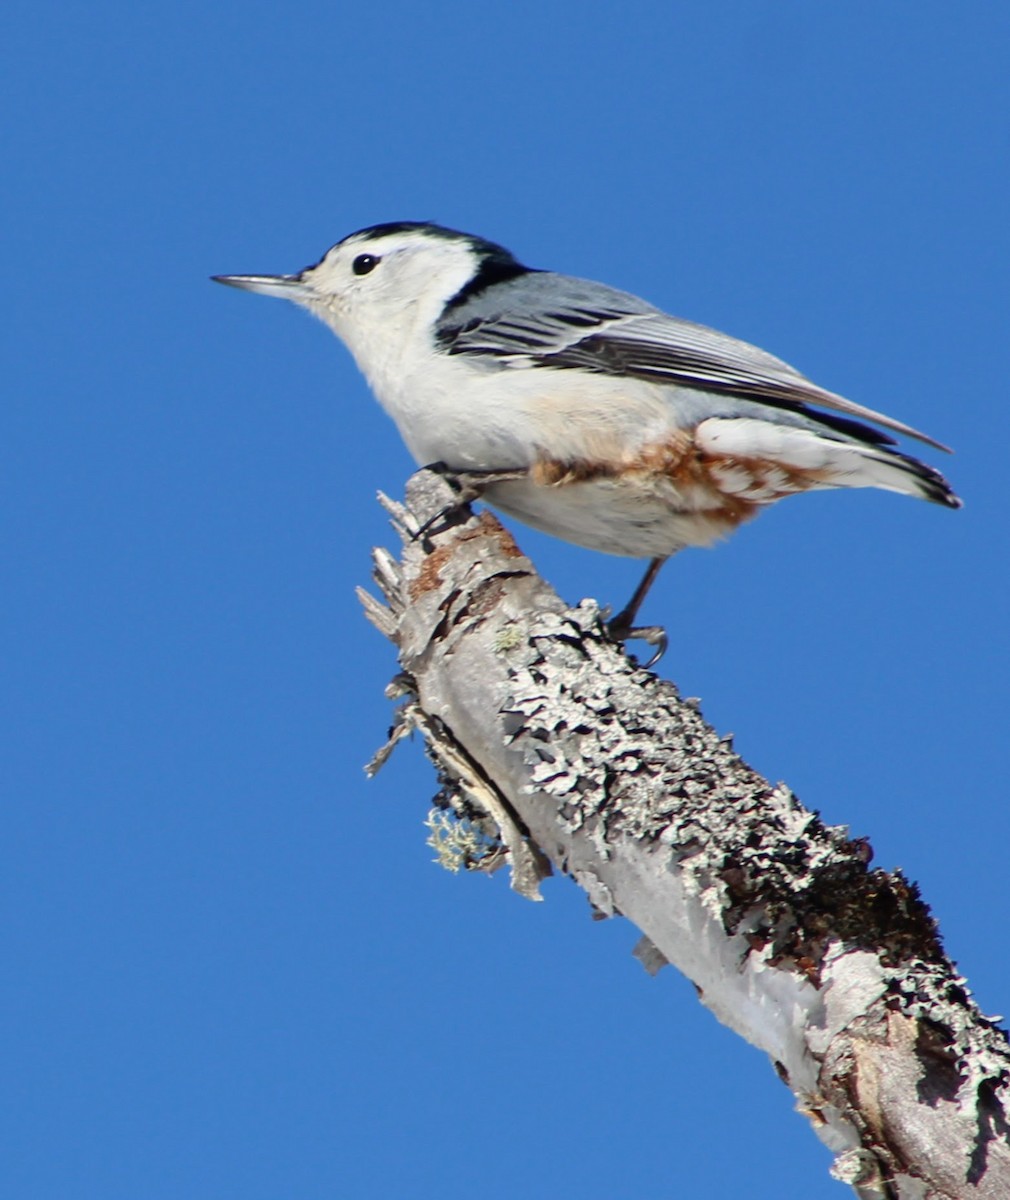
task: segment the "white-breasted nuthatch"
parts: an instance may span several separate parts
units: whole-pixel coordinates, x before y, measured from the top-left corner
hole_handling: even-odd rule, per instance
[[[602,552],[652,560],[629,605],[610,624],[615,637],[639,635],[660,646],[666,643],[660,628],[631,629],[637,610],[664,560],[684,547],[710,544],[768,505],[790,494],[823,488],[874,487],[916,496],[956,509],[962,504],[939,472],[894,448],[894,439],[866,421],[944,449],[940,443],[895,420],[819,387],[778,358],[737,339],[666,314],[641,299],[605,285],[523,266],[507,249],[481,238],[423,222],[375,225],[350,235],[329,249],[319,262],[295,275],[215,275],[217,282],[294,301],[322,319],[343,340],[420,466],[436,463],[480,483],[487,502],[544,532]]]

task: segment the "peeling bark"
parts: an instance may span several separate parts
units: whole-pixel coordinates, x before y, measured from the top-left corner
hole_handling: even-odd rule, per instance
[[[515,889],[532,898],[551,865],[576,879],[601,915],[623,914],[643,932],[636,954],[652,973],[670,961],[694,982],[702,1000],[722,1022],[768,1054],[821,1139],[837,1154],[832,1173],[865,1200],[1006,1200],[1010,1195],[1010,1049],[1005,1032],[980,1012],[942,948],[935,923],[913,884],[899,873],[870,868],[870,847],[804,809],[785,785],[772,785],[744,763],[674,686],[641,669],[607,638],[595,603],[567,609],[492,515],[445,511],[454,496],[440,476],[422,471],[409,482],[407,507],[385,502],[405,543],[401,559],[375,551],[375,577],[386,603],[361,593],[368,617],[397,645],[403,672],[393,687],[404,700],[389,745],[371,764],[373,770],[408,728],[421,730],[443,786],[437,801],[459,824],[463,866],[489,870],[508,860]]]

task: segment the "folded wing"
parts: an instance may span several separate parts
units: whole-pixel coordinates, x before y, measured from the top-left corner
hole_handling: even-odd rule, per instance
[[[894,438],[860,423],[866,421],[945,450],[945,445],[908,425],[817,386],[785,362],[752,345],[706,327],[671,316],[633,296],[603,285],[546,272],[532,272],[513,281],[507,290],[508,309],[501,307],[501,289],[490,288],[447,310],[435,332],[445,353],[483,358],[504,367],[575,369],[621,377],[633,377],[739,397],[810,416],[844,435],[875,445],[893,445]],[[811,406],[842,414],[840,418],[809,411]]]

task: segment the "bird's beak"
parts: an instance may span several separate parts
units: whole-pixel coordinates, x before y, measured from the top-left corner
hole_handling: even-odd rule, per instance
[[[217,275],[211,277],[213,281],[237,288],[265,295],[277,297],[297,302],[305,302],[315,297],[315,290],[297,275]]]

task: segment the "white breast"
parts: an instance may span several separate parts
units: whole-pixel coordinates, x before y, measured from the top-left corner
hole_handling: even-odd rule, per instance
[[[420,466],[440,460],[457,469],[490,470],[527,467],[543,459],[603,461],[635,455],[641,446],[661,439],[675,427],[676,413],[668,389],[644,382],[545,369],[488,369],[451,356],[428,356],[412,371],[369,372],[369,382]]]

